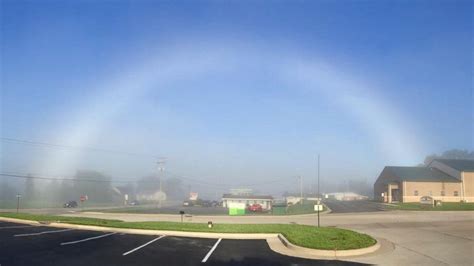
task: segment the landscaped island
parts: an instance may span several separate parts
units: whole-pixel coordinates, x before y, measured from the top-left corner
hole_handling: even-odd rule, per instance
[[[327,250],[344,250],[364,248],[376,244],[376,240],[368,235],[359,233],[353,231],[331,227],[318,227],[306,225],[288,224],[215,224],[210,229],[207,224],[197,223],[161,222],[125,222],[118,220],[98,219],[94,218],[70,217],[21,213],[0,213],[0,217],[14,218],[18,219],[49,222],[56,222],[85,225],[102,226],[106,227],[138,229],[178,231],[197,232],[230,233],[280,233],[286,237],[290,242],[296,245],[309,248]]]

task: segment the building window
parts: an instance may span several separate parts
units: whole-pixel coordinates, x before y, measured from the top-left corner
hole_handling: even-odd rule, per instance
[[[418,190],[415,190],[414,192],[414,196],[418,196],[419,195]]]
[[[445,191],[443,189],[441,192],[441,196],[445,196]]]
[[[458,191],[454,191],[454,196],[457,196],[455,197],[459,196],[459,195]]]

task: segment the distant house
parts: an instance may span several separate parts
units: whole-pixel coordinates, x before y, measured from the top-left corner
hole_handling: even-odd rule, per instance
[[[366,200],[369,198],[366,196],[362,195],[352,192],[336,192],[334,193],[328,193],[326,194],[329,199],[335,199],[341,201],[345,201],[362,200]]]
[[[466,201],[470,202],[474,202],[474,160],[444,159],[434,159],[428,166],[418,167],[386,166],[381,173],[374,185],[374,199],[383,202],[419,202],[421,197],[426,196],[430,196],[437,200],[452,202]]]
[[[233,203],[243,203],[247,206],[249,206],[253,204],[260,204],[264,210],[271,210],[274,198],[272,196],[264,195],[242,195],[228,194],[224,194],[222,197],[222,201],[223,207],[229,208],[227,207]]]

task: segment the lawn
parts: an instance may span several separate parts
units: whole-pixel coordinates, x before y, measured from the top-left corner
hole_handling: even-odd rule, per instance
[[[101,208],[87,210],[89,211],[93,211],[109,213],[141,213],[148,214],[146,213],[161,214],[178,214],[180,210],[182,210],[191,215],[229,215],[227,209],[222,207],[206,207],[194,206],[190,207],[178,206],[157,208],[157,206],[143,205],[145,206],[132,206],[119,208],[107,209],[99,209]],[[306,214],[317,213],[314,210],[315,201],[305,201],[304,204],[295,204],[289,207],[283,206],[273,206],[273,210],[268,212],[251,212],[247,210],[245,215],[289,215]],[[323,211],[327,209],[323,204]]]
[[[474,210],[474,203],[449,202],[443,202],[441,206],[432,207],[428,207],[424,206],[419,203],[400,203],[389,205],[386,206],[391,209],[408,210],[418,210],[439,211],[463,211]]]
[[[45,215],[39,215],[23,213],[0,213],[0,217],[7,217],[27,220],[44,221],[51,221],[75,224],[88,225],[103,226],[119,228],[181,231],[196,232],[235,233],[281,233],[293,244],[309,248],[329,250],[344,250],[362,248],[372,246],[377,241],[368,235],[344,229],[329,227],[323,227],[319,228],[314,226],[291,224],[215,224],[212,229],[208,228],[207,224],[195,223],[163,222],[125,222],[117,220],[111,220],[76,217],[69,217]]]

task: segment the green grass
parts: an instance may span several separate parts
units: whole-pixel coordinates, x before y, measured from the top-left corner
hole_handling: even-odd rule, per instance
[[[251,212],[247,210],[245,215],[291,215],[306,214],[317,213],[314,210],[314,206],[315,202],[310,201],[306,201],[303,205],[299,204],[292,205],[287,208],[285,207],[274,207],[274,212]],[[171,210],[168,208],[157,209],[157,206],[131,206],[127,207],[108,209],[101,209],[99,208],[86,210],[92,212],[94,211],[108,213],[143,213],[145,214],[150,213],[177,214],[177,210]],[[187,212],[190,211],[193,216],[194,215],[229,215],[226,209],[226,212],[219,211],[215,211],[211,208],[204,207],[200,207],[204,212],[201,213],[195,209],[191,209],[191,210],[187,207],[182,207],[181,209]],[[277,208],[285,208],[281,211],[276,211]],[[327,209],[323,204],[323,212]]]
[[[329,250],[344,250],[362,248],[371,246],[375,244],[376,240],[367,235],[344,229],[329,227],[323,227],[319,228],[314,226],[291,224],[215,224],[212,229],[208,228],[207,224],[195,223],[163,222],[125,222],[118,220],[110,220],[89,218],[40,215],[21,213],[0,213],[0,217],[7,217],[27,220],[44,221],[52,221],[75,224],[87,225],[104,226],[118,228],[182,231],[195,232],[235,233],[281,233],[293,244],[309,248]]]
[[[395,203],[391,205],[387,205],[388,209],[409,210],[418,210],[439,211],[461,211],[474,210],[474,203],[449,202],[443,202],[441,206],[432,207],[428,207],[424,206],[419,203]]]

